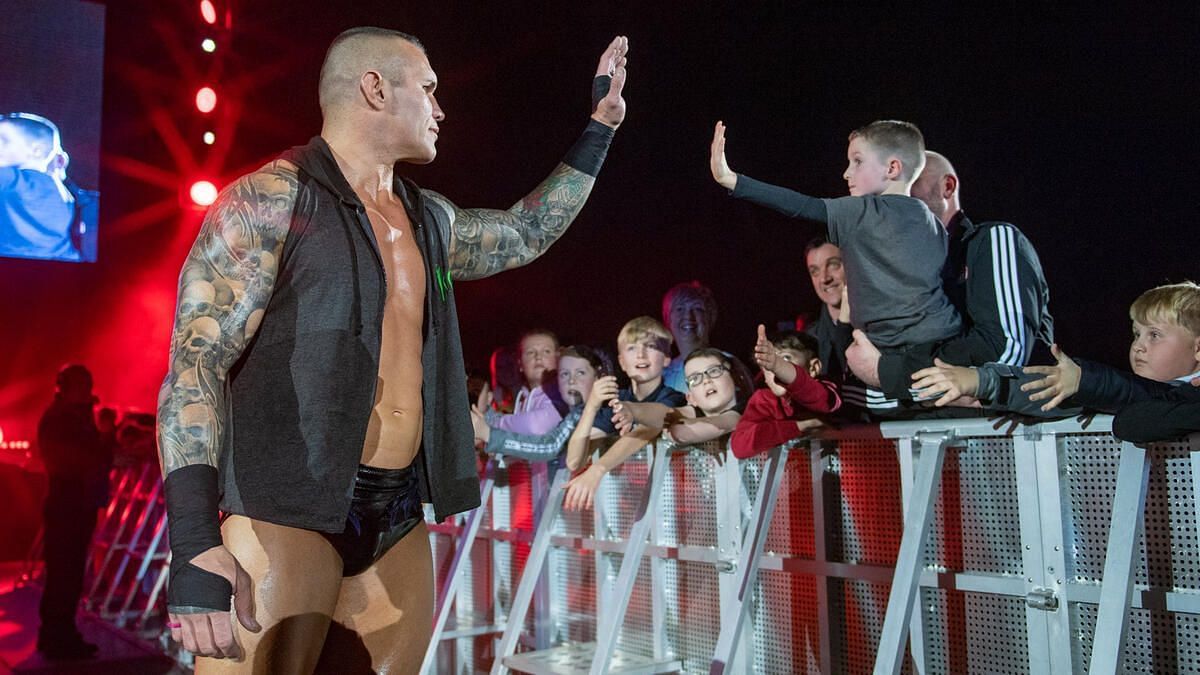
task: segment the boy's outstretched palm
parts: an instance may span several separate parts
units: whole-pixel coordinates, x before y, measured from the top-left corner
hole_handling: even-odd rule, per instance
[[[725,155],[725,127],[722,121],[717,121],[711,146],[710,167],[714,180],[728,190],[732,190],[736,187],[737,176],[728,165]]]

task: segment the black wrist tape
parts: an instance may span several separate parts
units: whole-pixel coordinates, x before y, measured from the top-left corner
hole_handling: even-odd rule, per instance
[[[606,74],[594,77],[592,85],[591,112],[595,112],[599,103],[609,92],[612,78]]]
[[[175,607],[206,608],[229,611],[232,586],[224,578],[189,565],[194,557],[213,547],[222,545],[218,515],[218,474],[215,467],[204,465],[189,465],[170,472],[164,481],[164,492],[167,511],[172,559],[168,592],[168,605]]]
[[[222,576],[201,569],[189,563],[179,563],[173,558],[170,573],[170,581],[168,587],[168,611],[176,614],[210,611],[228,612],[231,608],[232,584]]]
[[[583,133],[568,152],[562,161],[569,166],[593,177],[597,176],[606,156],[608,148],[616,130],[595,120],[590,120]]]

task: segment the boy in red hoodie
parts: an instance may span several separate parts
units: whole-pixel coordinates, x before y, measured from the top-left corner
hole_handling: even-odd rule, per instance
[[[811,336],[793,331],[784,331],[772,342],[767,339],[764,326],[758,325],[758,337],[754,351],[755,362],[762,368],[767,387],[754,392],[731,437],[730,444],[733,454],[740,459],[747,458],[798,437],[806,430],[824,424],[816,416],[835,412],[842,402],[835,384],[817,377],[821,369],[816,340]]]

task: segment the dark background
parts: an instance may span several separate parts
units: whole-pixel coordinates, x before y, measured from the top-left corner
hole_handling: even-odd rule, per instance
[[[369,23],[419,35],[440,78],[438,97],[446,113],[435,164],[405,172],[462,205],[506,208],[532,189],[554,166],[586,122],[589,88],[597,57],[614,34],[630,36],[628,114],[583,215],[545,257],[518,271],[456,287],[469,365],[484,369],[491,348],[535,324],[556,330],[564,339],[612,346],[621,323],[637,314],[659,315],[661,293],[676,281],[699,279],[714,289],[721,310],[714,343],[745,356],[758,322],[774,323],[818,307],[801,256],[802,245],[819,228],[730,200],[708,175],[706,151],[715,119],[729,124],[729,158],[735,170],[822,196],[842,195],[846,134],[877,117],[908,119],[923,128],[929,147],[947,154],[960,173],[965,209],[975,220],[1000,219],[1016,223],[1038,248],[1050,285],[1058,338],[1066,350],[1127,368],[1128,305],[1144,288],[1196,277],[1196,212],[1191,169],[1200,157],[1195,107],[1200,49],[1200,5],[1090,11],[1048,7],[1021,13],[946,8],[905,13],[895,4],[836,11],[809,3],[337,3],[260,0],[239,3],[212,59],[201,53],[197,3],[108,2],[101,188],[105,195],[99,263],[87,266],[1,261],[0,425],[25,438],[51,391],[54,369],[71,358],[94,365],[98,391],[107,402],[151,410],[166,361],[177,273],[200,217],[180,203],[178,188],[196,176],[218,176],[221,184],[320,130],[315,88],[324,48],[339,31]],[[212,77],[218,80],[217,145],[206,149],[198,140],[207,123],[191,105],[195,88]]]

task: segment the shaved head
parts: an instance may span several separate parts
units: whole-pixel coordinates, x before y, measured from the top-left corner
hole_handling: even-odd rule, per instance
[[[957,175],[955,170],[948,159],[943,155],[934,151],[925,151],[926,165],[924,171],[930,175],[939,177],[947,175]]]
[[[949,225],[951,219],[960,209],[960,189],[957,175],[953,166],[945,156],[937,152],[928,150],[924,152],[926,161],[924,168],[911,187],[910,195],[925,203],[933,214],[945,225]]]
[[[356,27],[345,31],[337,36],[329,47],[320,73],[319,94],[319,104],[323,113],[352,101],[358,92],[360,79],[367,71],[376,71],[393,83],[402,81],[407,63],[402,51],[395,48],[397,40],[408,42],[423,52],[424,48],[418,39],[411,35],[398,31],[374,27]]]

